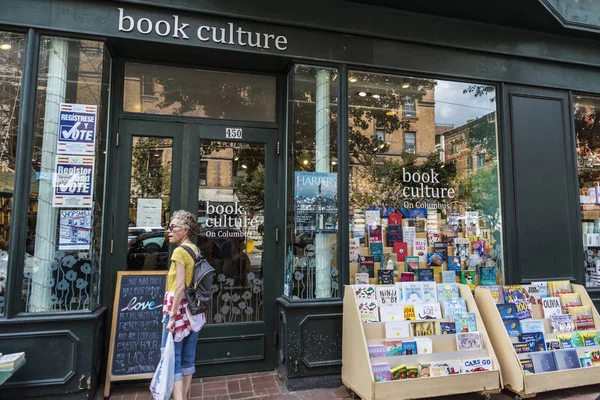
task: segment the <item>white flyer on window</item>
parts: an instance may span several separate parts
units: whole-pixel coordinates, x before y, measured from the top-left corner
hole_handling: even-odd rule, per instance
[[[139,227],[161,227],[162,199],[139,198],[137,202],[137,212],[136,225]]]
[[[60,103],[57,149],[57,154],[88,155],[95,155],[95,150],[97,111],[97,105],[92,105]]]
[[[62,209],[60,211],[59,226],[59,237],[58,250],[90,250],[91,226],[92,213],[91,210],[70,210]]]
[[[53,178],[53,207],[68,207],[91,208],[93,203],[93,183],[94,165],[95,157],[85,156],[56,156],[55,172]]]

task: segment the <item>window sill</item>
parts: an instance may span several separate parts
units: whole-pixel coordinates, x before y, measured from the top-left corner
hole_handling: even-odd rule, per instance
[[[100,318],[106,312],[107,308],[102,306],[98,306],[94,310],[90,311],[53,312],[45,313],[28,313],[22,312],[18,314],[13,318],[8,319],[4,318],[0,318],[0,324],[12,324],[29,323],[39,321],[47,322],[52,321],[77,320],[94,320]]]
[[[284,296],[277,298],[277,302],[286,308],[312,308],[321,307],[342,306],[343,302],[340,298],[314,299],[298,299],[292,300]]]

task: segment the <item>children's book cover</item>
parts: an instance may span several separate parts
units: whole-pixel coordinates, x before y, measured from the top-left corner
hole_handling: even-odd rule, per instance
[[[531,348],[529,343],[523,342],[515,342],[517,343],[512,343],[516,353],[518,354],[527,353],[531,352]]]
[[[458,298],[454,299],[444,299],[442,303],[443,305],[444,316],[447,318],[451,318],[451,315],[466,312],[464,313],[468,312],[464,298]]]
[[[544,320],[542,319],[532,319],[530,320],[524,320],[520,322],[521,332],[523,333],[542,332],[542,334],[545,330],[544,325]]]
[[[412,305],[405,305],[404,308],[404,319],[405,321],[409,321],[416,320],[416,316],[414,306]]]
[[[402,291],[402,283],[400,282],[395,282],[394,286],[395,286],[397,294],[398,299],[397,302],[398,305],[403,305],[404,303],[404,301]]]
[[[393,285],[377,285],[376,288],[376,296],[379,307],[383,307],[396,306],[398,305],[398,297],[397,288]]]
[[[552,333],[564,333],[571,332],[575,330],[575,326],[573,318],[573,315],[569,314],[556,314],[549,317]]]
[[[365,284],[363,285],[357,284],[352,286],[357,298],[359,301],[366,300],[376,300],[376,289],[375,285],[371,285]]]
[[[422,320],[437,319],[441,319],[442,315],[440,305],[440,303],[437,302],[433,303],[415,304],[414,306],[416,319]]]
[[[455,283],[451,283],[447,284],[437,284],[437,293],[438,301],[441,301],[449,299],[456,299],[460,298],[459,293],[458,285]]]
[[[406,305],[415,305],[413,304],[423,303],[424,299],[424,290],[422,282],[402,282],[402,287],[404,303]]]
[[[386,347],[383,345],[368,345],[368,350],[369,358],[384,357],[386,356]]]
[[[538,289],[540,298],[550,297],[549,291],[548,282],[543,281],[539,281],[537,282],[533,282],[530,284],[538,287]]]
[[[529,299],[528,295],[521,285],[512,285],[503,287],[504,293],[504,297],[505,303],[511,303],[516,305],[517,311],[517,318],[520,320],[528,319],[532,318],[532,316]]]
[[[402,272],[400,275],[400,282],[413,282],[415,281],[415,277],[414,273],[410,272]]]
[[[600,366],[600,350],[594,350],[590,351],[586,351],[585,353],[585,357],[591,358],[593,366]]]
[[[535,373],[533,363],[531,358],[524,358],[520,360],[520,363],[523,369],[523,373],[527,375],[528,374],[533,374]]]
[[[380,322],[396,321],[400,321],[404,320],[404,306],[388,306],[384,307],[379,307],[380,318]]]
[[[503,320],[503,323],[507,332],[510,338],[511,337],[518,337],[520,334],[520,322],[517,318],[513,318],[509,319]]]
[[[358,238],[352,238],[350,239],[349,240],[349,262],[353,263],[357,263],[359,262],[360,252],[360,239]]]
[[[375,277],[374,270],[374,258],[371,256],[360,256],[360,267],[359,271],[362,273],[367,273],[369,274],[369,278],[373,278]]]
[[[360,273],[355,273],[355,284],[360,285],[362,284],[367,285],[369,284],[369,274],[367,273],[362,273],[358,272]]]
[[[482,286],[490,286],[495,285],[497,284],[496,273],[496,267],[492,266],[481,266],[480,268],[479,266],[480,283],[478,283]]]
[[[415,238],[413,241],[413,256],[417,256],[419,257],[419,261],[427,261],[427,239]]]
[[[402,344],[403,350],[402,355],[413,355],[417,354],[417,348],[416,341],[412,340],[404,340]]]
[[[472,291],[475,287],[475,271],[467,270],[463,270],[459,273],[461,273],[461,283],[467,285]]]
[[[477,227],[478,229],[479,221],[479,212],[477,211],[468,211],[466,212],[465,213],[465,218],[466,236],[477,236],[478,234]]]
[[[401,356],[402,354],[402,340],[392,339],[385,339],[384,344],[386,356]]]
[[[463,260],[467,259],[470,253],[469,248],[470,250],[470,242],[468,238],[455,238],[454,241],[455,252],[455,256],[456,256],[460,257],[462,261]]]
[[[407,321],[389,321],[385,322],[385,326],[386,338],[389,339],[409,337],[410,333],[409,322]]]
[[[453,271],[442,271],[442,282],[443,284],[448,283],[456,283],[456,273]]]
[[[568,293],[572,293],[572,288],[570,282],[566,280],[562,280],[564,281],[549,281],[548,283],[549,295],[551,297],[558,297],[559,294]]]
[[[480,332],[475,331],[473,332],[457,332],[456,336],[457,346],[458,351],[473,350],[478,350],[482,349],[482,340]]]
[[[358,307],[362,322],[379,322],[379,313],[377,303],[374,301],[361,301],[358,303]]]
[[[428,235],[428,240],[429,246],[434,246],[435,243],[439,242],[441,238],[441,234],[439,230],[429,230],[427,231]]]
[[[516,304],[506,303],[504,304],[497,304],[496,306],[500,314],[502,320],[513,319],[517,318],[517,313]]]
[[[540,287],[536,285],[530,284],[528,285],[523,285],[523,288],[527,291],[529,298],[530,304],[541,304]]]
[[[576,349],[565,349],[563,350],[558,350],[553,353],[555,357],[556,365],[559,370],[573,369],[577,368],[581,368],[579,357]]]
[[[586,368],[593,367],[594,365],[592,359],[589,357],[580,357],[580,366],[581,364],[582,368]]]
[[[584,347],[585,346],[592,346],[596,345],[596,341],[595,340],[597,333],[596,331],[585,331],[579,333],[579,336]]]
[[[429,362],[430,377],[438,377],[452,375],[456,374],[460,374],[462,365],[461,367],[462,362],[459,360],[448,360],[444,361]]]
[[[501,285],[494,285],[490,286],[487,286],[486,289],[489,290],[495,303],[498,304],[504,304],[504,298],[503,289]]]
[[[546,346],[547,350],[557,350],[561,349],[560,342],[559,340],[555,339],[547,339],[546,342]]]
[[[417,256],[407,256],[406,259],[406,266],[407,272],[416,273],[419,268],[419,257]]]
[[[453,272],[457,275],[459,275],[461,270],[462,270],[462,265],[461,260],[459,256],[448,256],[447,259],[447,267],[448,271],[452,271]]]
[[[433,244],[434,248],[434,252],[437,253],[441,253],[444,260],[448,255],[448,243],[444,242],[437,242]]]
[[[438,334],[436,327],[436,323],[433,321],[428,321],[426,322],[412,322],[410,326],[411,336],[429,336]]]
[[[533,363],[535,373],[539,373],[556,371],[557,369],[554,357],[553,352],[549,351],[544,351],[542,352],[531,353],[531,359]]]
[[[407,261],[408,250],[408,246],[406,242],[398,241],[393,244],[394,252],[396,255],[396,260],[399,262],[403,262]],[[418,256],[417,258],[417,263],[418,261]]]
[[[436,283],[434,282],[429,281],[426,281],[422,282],[424,293],[423,302],[426,303],[437,303],[438,299],[437,298],[437,294]]]
[[[403,226],[402,228],[403,242],[407,243],[407,246],[411,248],[413,247],[414,241],[416,237],[416,230],[414,226]]]
[[[582,305],[580,295],[577,293],[564,293],[558,295],[561,305],[562,313],[566,314],[567,312],[568,314],[568,309],[571,307],[577,307]]]
[[[546,351],[544,336],[543,332],[531,332],[529,333],[522,333],[519,337],[519,342],[524,342],[529,344],[531,352],[535,352]]]
[[[576,347],[573,345],[572,338],[572,334],[570,333],[567,333],[563,334],[556,334],[556,338],[560,343],[560,348],[565,349],[572,348]]]
[[[376,364],[372,364],[372,369],[374,377],[374,382],[380,382],[391,381],[392,379],[390,367],[391,366],[387,363],[378,363]]]
[[[422,337],[415,340],[417,344],[417,353],[420,354],[431,354],[433,351],[433,344],[431,338],[423,337]]]
[[[394,253],[383,253],[382,258],[382,269],[395,271],[397,268],[397,262],[398,264],[397,255]]]
[[[429,267],[442,266],[443,266],[443,261],[444,259],[442,253],[427,253],[427,264]]]
[[[447,321],[441,321],[440,324],[440,334],[455,334],[457,333],[456,328],[456,324],[455,322]]]
[[[480,357],[482,358],[467,359],[462,361],[462,365],[461,372],[464,373],[472,373],[486,371],[491,371],[493,367],[491,357]]]
[[[573,315],[573,320],[575,325],[575,329],[579,331],[584,330],[593,330],[595,327],[593,318],[593,314],[591,306],[578,306],[568,308],[569,314]]]
[[[374,262],[380,262],[382,261],[383,249],[383,243],[379,242],[373,243],[373,242],[369,244],[370,250],[370,255],[373,259]]]
[[[448,215],[447,218],[447,222],[448,226],[452,228],[456,233],[462,233],[463,231],[463,224],[464,216],[460,215]]]
[[[419,281],[423,282],[428,281],[434,281],[434,272],[432,268],[422,268],[417,271],[417,276]]]
[[[542,299],[542,304],[544,317],[549,319],[552,315],[558,315],[562,314],[562,310],[559,297],[547,297]]]
[[[460,313],[452,314],[451,318],[456,324],[457,332],[473,332],[477,331],[476,321],[475,314],[471,312],[464,312]]]
[[[378,275],[378,284],[383,285],[390,285],[394,284],[394,277],[395,271],[393,270],[381,269],[377,271]]]

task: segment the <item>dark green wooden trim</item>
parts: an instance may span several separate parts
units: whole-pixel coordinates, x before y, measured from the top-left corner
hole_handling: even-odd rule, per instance
[[[284,296],[282,296],[277,298],[277,303],[281,304],[285,308],[289,309],[296,308],[315,308],[343,306],[343,301],[337,298],[329,299],[307,300],[291,300]]]
[[[286,190],[287,186],[286,177],[287,148],[286,143],[287,111],[287,74],[277,74],[277,119],[279,122],[277,144],[279,147],[279,154],[276,155],[277,159],[277,187],[274,189],[277,193],[276,205],[277,209],[276,222],[275,228],[279,230],[279,241],[274,241],[276,254],[275,261],[276,286],[275,297],[279,297],[283,293],[283,289],[287,265],[286,264],[286,212],[285,214],[287,197]],[[276,316],[276,326],[279,320]]]
[[[190,124],[224,126],[232,126],[257,128],[268,129],[273,129],[278,128],[279,124],[276,122],[262,122],[238,120],[232,120],[208,118],[204,118],[183,116],[172,115],[150,114],[125,112],[121,111],[120,116],[129,120],[151,121],[162,122],[186,123]]]
[[[344,287],[349,283],[349,192],[349,161],[348,128],[349,121],[348,110],[348,65],[341,65],[339,68],[339,73],[338,118],[338,200],[338,237],[339,287],[340,298],[343,298]]]
[[[12,318],[21,311],[21,294],[23,278],[27,224],[29,205],[29,198],[30,180],[32,169],[30,157],[33,151],[33,142],[35,123],[35,115],[39,53],[39,33],[33,29],[29,29],[26,38],[25,44],[20,106],[17,145],[17,156],[14,187],[13,208],[11,218],[11,228],[9,244],[9,258],[7,268],[5,318]]]

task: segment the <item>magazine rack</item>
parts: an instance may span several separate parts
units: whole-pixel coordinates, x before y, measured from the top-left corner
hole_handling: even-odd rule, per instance
[[[475,298],[494,348],[497,352],[505,388],[515,393],[517,399],[535,397],[537,393],[600,383],[600,366],[557,371],[535,374],[524,374],[517,354],[512,345],[512,341],[505,328],[499,312],[489,290],[482,288],[475,288]],[[580,294],[582,305],[592,306],[595,328],[600,330],[600,317],[585,288],[581,285],[571,284],[573,292]],[[533,319],[543,319],[542,305],[531,305]],[[577,347],[580,358],[585,350],[597,350],[600,346]],[[545,339],[553,338],[553,334],[545,333]],[[549,323],[545,322],[546,331],[549,332]]]
[[[483,350],[472,350],[473,354],[465,357],[465,352],[456,352],[455,335],[443,335],[431,336],[434,353],[369,359],[368,344],[384,343],[385,335],[385,323],[362,323],[358,309],[356,295],[351,286],[347,286],[344,294],[342,366],[342,382],[364,400],[396,400],[435,397],[465,393],[480,392],[488,399],[492,393],[500,393],[502,386],[499,364],[482,320],[471,292],[466,285],[458,285],[460,297],[465,299],[468,311],[475,313],[478,330],[482,334]],[[461,374],[439,377],[428,377],[375,383],[371,365],[372,360],[389,363],[393,366],[407,364],[415,365],[423,361],[464,359],[484,356],[491,357],[494,370],[467,374]]]

